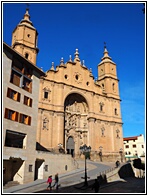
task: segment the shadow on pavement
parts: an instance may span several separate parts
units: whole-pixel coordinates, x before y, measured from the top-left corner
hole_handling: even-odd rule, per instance
[[[100,186],[99,194],[100,193],[144,193],[145,191],[145,180],[144,178],[140,178],[130,177],[128,178],[124,178],[126,179],[112,182],[110,182]],[[57,190],[46,190],[46,186],[45,189],[40,191],[34,192],[35,193],[71,193],[94,193],[94,190],[92,190],[92,186],[94,182],[94,180],[90,180],[89,182],[88,180],[88,186],[86,187],[84,186],[84,182],[69,186],[65,187],[61,187]]]

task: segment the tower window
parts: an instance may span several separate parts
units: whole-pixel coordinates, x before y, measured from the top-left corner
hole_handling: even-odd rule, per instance
[[[113,82],[112,86],[113,92],[115,89],[115,84]]]
[[[47,99],[48,99],[48,92],[45,91],[44,94],[44,98]]]
[[[27,36],[29,39],[30,35],[30,34],[28,34]]]
[[[26,60],[27,58],[28,60],[29,55],[27,52],[25,55]]]
[[[100,102],[100,112],[103,112],[103,109],[104,103]]]
[[[117,109],[115,107],[114,113],[115,111],[115,115],[117,115]]]

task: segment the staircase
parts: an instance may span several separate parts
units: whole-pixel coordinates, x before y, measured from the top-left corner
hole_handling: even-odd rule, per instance
[[[13,186],[16,186],[20,184],[18,181],[8,181],[4,186],[3,188],[5,189],[9,188]]]

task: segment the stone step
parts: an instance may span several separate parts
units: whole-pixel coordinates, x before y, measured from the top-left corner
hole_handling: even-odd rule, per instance
[[[14,186],[16,186],[20,184],[18,181],[8,181],[7,184],[4,185],[4,189],[7,188]]]

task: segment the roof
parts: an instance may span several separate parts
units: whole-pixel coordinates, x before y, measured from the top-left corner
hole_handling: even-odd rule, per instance
[[[123,138],[124,141],[131,140],[137,140],[138,138],[138,136],[131,136],[133,137],[129,137]]]
[[[3,49],[5,49],[12,54],[17,58],[21,60],[23,62],[29,66],[34,70],[41,76],[45,76],[46,75],[45,72],[44,72],[28,60],[29,59],[24,58],[24,56],[19,53],[4,42],[3,43]]]

